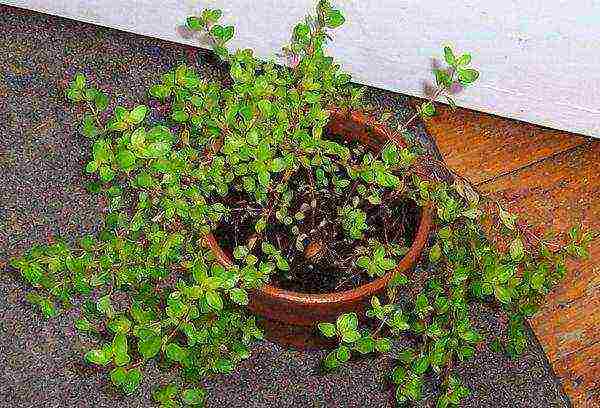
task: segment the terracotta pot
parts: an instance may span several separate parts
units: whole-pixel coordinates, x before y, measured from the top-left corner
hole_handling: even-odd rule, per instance
[[[341,313],[356,312],[361,317],[372,296],[383,292],[387,284],[396,273],[406,273],[415,265],[425,247],[432,224],[431,208],[427,207],[421,209],[420,221],[412,245],[407,253],[400,261],[394,271],[354,289],[335,293],[309,294],[290,291],[267,285],[250,293],[249,309],[255,314],[268,319],[262,323],[269,337],[281,343],[299,348],[326,347],[332,343],[314,336],[316,323],[324,321],[334,321]],[[328,129],[348,139],[357,139],[374,149],[391,137],[398,145],[406,145],[399,135],[391,132],[384,126],[370,124],[366,116],[358,112],[345,114],[338,110],[330,110],[331,121]],[[213,236],[209,235],[205,240],[220,262],[225,265],[232,265],[231,257],[223,251]]]

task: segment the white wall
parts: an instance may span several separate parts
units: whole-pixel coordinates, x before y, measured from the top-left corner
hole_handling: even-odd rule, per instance
[[[497,1],[463,0],[430,1],[414,0],[336,0],[335,4],[345,11],[348,23],[336,31],[332,53],[343,62],[343,66],[359,82],[422,97],[424,81],[431,81],[432,56],[440,58],[443,44],[452,44],[457,51],[469,50],[474,56],[473,65],[483,73],[477,85],[457,96],[458,105],[600,138],[600,0],[511,0]],[[312,0],[29,0],[0,0],[4,3],[129,31],[184,43],[196,43],[183,37],[176,27],[184,22],[186,16],[205,7],[218,7],[224,9],[226,22],[236,24],[237,32],[233,46],[251,46],[262,56],[271,56],[288,40],[290,29],[314,5]]]

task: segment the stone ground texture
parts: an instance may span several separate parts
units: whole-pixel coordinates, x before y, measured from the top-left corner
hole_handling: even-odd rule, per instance
[[[72,326],[74,311],[50,321],[42,320],[23,299],[28,289],[5,263],[9,257],[19,255],[34,243],[44,242],[50,234],[58,234],[71,240],[85,233],[98,231],[102,226],[98,216],[102,204],[84,188],[87,181],[83,168],[90,153],[90,142],[77,132],[78,118],[74,109],[67,104],[62,91],[67,81],[75,72],[82,71],[103,90],[119,92],[118,101],[128,107],[145,98],[145,89],[179,61],[187,61],[193,48],[0,5],[0,271],[0,407],[150,407],[150,394],[155,385],[167,383],[172,376],[151,366],[143,384],[141,396],[129,398],[116,394],[103,372],[86,366],[81,353],[91,345],[89,340],[77,337]],[[336,374],[320,375],[316,369],[325,352],[288,350],[264,340],[254,347],[253,356],[230,375],[206,380],[209,407],[394,407],[392,390],[384,384],[383,376],[391,362],[382,358],[368,358],[353,362]],[[565,407],[570,406],[536,338],[530,332],[527,352],[520,358],[513,361],[482,346],[473,360],[459,366],[459,372],[473,391],[465,407]],[[402,95],[370,89],[370,97],[375,104],[390,107],[403,119],[413,114]],[[505,322],[497,313],[478,305],[474,309],[477,327],[488,333],[501,333]],[[201,76],[223,77],[213,58],[208,52],[198,51],[194,59]],[[434,154],[438,150],[420,125],[416,130],[417,138]],[[429,399],[422,406],[432,406]]]

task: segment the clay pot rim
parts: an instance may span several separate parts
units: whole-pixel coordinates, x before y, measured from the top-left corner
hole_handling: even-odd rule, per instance
[[[340,292],[319,293],[313,294],[286,290],[267,284],[255,290],[263,296],[286,302],[305,304],[340,304],[359,301],[383,290],[395,275],[409,270],[415,265],[423,250],[426,245],[433,222],[432,206],[429,204],[421,207],[421,214],[418,227],[412,244],[408,251],[402,258],[394,270],[372,281],[351,289]],[[348,120],[353,121],[363,126],[372,126],[372,131],[388,138],[399,144],[406,146],[403,140],[396,132],[390,132],[386,126],[372,123],[367,116],[360,112],[354,111],[345,114],[340,109],[329,109],[330,114],[338,120]],[[227,266],[233,265],[231,259],[217,243],[212,233],[204,237],[205,242],[222,265]]]

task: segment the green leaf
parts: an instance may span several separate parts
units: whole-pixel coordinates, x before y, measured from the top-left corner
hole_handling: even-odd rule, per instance
[[[579,226],[577,225],[573,225],[569,230],[569,236],[573,241],[577,240],[577,236],[579,235]]]
[[[345,19],[343,15],[339,10],[331,9],[328,13],[326,17],[326,26],[333,29],[338,27],[345,23]]]
[[[352,312],[352,313],[343,314],[338,317],[336,321],[336,325],[339,332],[343,334],[344,333],[351,330],[356,330],[358,325],[358,319],[356,313]]]
[[[135,181],[138,187],[147,188],[154,186],[154,180],[152,176],[145,172],[140,172],[137,176]]]
[[[179,392],[179,388],[174,384],[170,384],[166,386],[157,390],[153,393],[152,398],[157,402],[161,402],[165,403],[177,397]]]
[[[479,75],[478,71],[474,69],[459,69],[458,74],[459,82],[464,85],[466,85],[470,84],[474,82],[478,79]]]
[[[464,346],[459,349],[458,353],[461,360],[464,360],[472,358],[475,354],[475,350],[473,347],[469,346]]]
[[[125,317],[124,316],[120,316],[114,319],[113,319],[108,323],[108,327],[112,332],[116,334],[121,333],[128,333],[131,327],[131,321]]]
[[[524,255],[524,248],[522,240],[518,237],[516,237],[511,243],[509,249],[510,254],[512,259],[517,262],[521,261],[523,259]]]
[[[218,292],[212,290],[208,290],[206,294],[206,300],[209,306],[216,311],[218,311],[222,310],[223,306],[223,302],[221,297]]]
[[[285,163],[283,159],[279,158],[275,158],[272,162],[271,167],[271,171],[274,172],[281,172],[285,167]]]
[[[93,181],[95,182],[90,182],[86,184],[86,190],[91,193],[93,194],[97,194],[101,192],[102,188],[102,186],[101,182],[97,181]]]
[[[424,356],[417,359],[413,362],[413,372],[418,375],[420,375],[426,372],[429,367],[429,361],[428,357]]]
[[[270,173],[267,171],[260,171],[258,174],[258,179],[261,186],[266,187],[269,185],[270,181]]]
[[[152,358],[158,354],[161,348],[162,344],[162,340],[160,336],[152,335],[138,341],[138,350],[141,355],[146,359]]]
[[[194,388],[184,390],[182,394],[182,399],[185,404],[190,405],[203,405],[206,397],[206,392],[204,389]]]
[[[372,337],[368,336],[367,337],[363,337],[355,341],[354,347],[359,353],[363,354],[367,354],[372,352],[375,350],[376,344]]]
[[[336,327],[333,323],[322,322],[318,324],[318,327],[321,333],[326,337],[330,338],[335,336],[336,334]]]
[[[122,366],[130,362],[130,358],[128,354],[128,349],[127,338],[124,333],[119,333],[114,337],[113,342],[113,349],[115,360],[115,364],[118,366]]]
[[[239,245],[241,246],[236,246],[233,251],[233,255],[235,259],[239,260],[245,258],[248,254],[249,253],[248,248],[244,245]]]
[[[259,144],[260,138],[259,132],[255,129],[251,129],[246,135],[246,139],[247,143],[253,146],[257,146]]]
[[[396,144],[390,143],[388,143],[381,153],[383,161],[388,165],[394,165],[398,163],[399,159],[399,153]]]
[[[182,347],[178,344],[173,342],[168,344],[165,349],[165,353],[168,358],[174,361],[181,362],[187,358],[188,354],[188,350]]]
[[[94,100],[96,96],[98,91],[94,88],[86,88],[84,92],[84,99],[91,102],[92,101]]]
[[[129,395],[136,391],[140,384],[142,379],[142,371],[138,368],[134,368],[128,372],[125,380],[122,384],[122,387],[125,393]]]
[[[438,86],[442,86],[448,88],[452,85],[452,81],[450,75],[446,72],[442,70],[438,69],[434,69],[434,73],[436,77],[436,82]]]
[[[275,247],[270,243],[265,241],[263,241],[261,245],[261,248],[264,254],[268,255],[271,254],[275,254],[277,251]]]
[[[432,102],[428,101],[429,102],[424,102],[421,106],[421,114],[425,117],[431,117],[435,115],[435,108]]]
[[[391,258],[384,258],[379,261],[379,265],[383,270],[388,271],[394,269],[396,266],[397,265],[395,260]]]
[[[160,84],[156,84],[151,87],[149,91],[150,95],[156,98],[161,100],[165,100],[167,98],[171,95],[171,88],[165,85]]]
[[[495,338],[490,344],[490,349],[495,352],[498,353],[502,352],[503,348],[503,346],[499,339],[497,338]]]
[[[463,67],[467,65],[471,62],[471,55],[467,53],[465,53],[461,55],[462,56],[458,59],[457,64],[458,66]]]
[[[260,233],[265,230],[266,226],[266,218],[264,217],[262,217],[256,222],[255,227],[255,231],[258,233]]]
[[[151,158],[164,158],[167,154],[170,151],[171,147],[169,143],[165,141],[156,141],[145,147],[144,152],[144,156]]]
[[[425,332],[426,335],[432,338],[439,338],[444,335],[444,331],[443,330],[440,326],[439,324],[435,322],[428,326]]]
[[[337,358],[337,350],[334,350],[328,354],[324,361],[324,364],[326,368],[331,370],[336,368],[340,366],[340,362]]]
[[[343,345],[340,345],[337,350],[336,353],[336,357],[339,361],[343,363],[348,361],[350,357],[350,350],[347,346]]]
[[[347,343],[353,343],[362,338],[361,337],[360,333],[356,330],[350,329],[343,332],[342,337],[342,341],[346,342]]]
[[[130,137],[131,146],[136,150],[141,151],[144,149],[146,141],[146,132],[144,128],[145,127],[139,127],[133,131]]]
[[[109,318],[112,318],[114,314],[114,310],[111,302],[110,295],[106,295],[106,296],[100,298],[97,303],[97,310]]]
[[[490,295],[492,294],[494,290],[493,286],[489,283],[488,282],[484,282],[481,287],[481,290],[484,295]]]
[[[359,267],[366,269],[368,268],[371,262],[370,258],[369,258],[365,256],[362,256],[357,259],[356,264]]]
[[[187,27],[191,30],[198,31],[202,30],[204,26],[201,20],[197,17],[195,17],[191,16],[186,19]]]
[[[391,289],[392,288],[399,286],[406,285],[408,282],[408,278],[405,274],[401,273],[396,273],[389,282],[388,285]]]
[[[129,117],[129,122],[135,124],[139,124],[143,121],[146,116],[148,109],[145,105],[138,105],[130,112]]]
[[[376,340],[375,347],[377,351],[382,352],[388,352],[390,351],[392,347],[392,343],[391,339],[387,338],[380,338]]]
[[[218,40],[223,43],[224,43],[230,40],[233,36],[235,31],[233,26],[228,26],[224,27],[220,25],[216,25],[212,27],[210,31],[213,36]]]
[[[100,177],[103,182],[109,182],[114,179],[115,175],[115,172],[109,166],[103,165],[99,167],[99,173]]]
[[[93,116],[86,114],[82,123],[82,131],[85,136],[89,138],[95,138],[100,132],[98,128],[96,127]]]
[[[243,120],[249,121],[252,119],[253,115],[252,109],[248,105],[243,105],[240,109],[239,111],[240,115],[245,119]]]
[[[111,380],[115,386],[119,386],[126,381],[127,377],[127,372],[125,368],[121,367],[116,367],[111,371],[110,376]]]
[[[240,305],[247,305],[249,302],[248,294],[247,293],[244,289],[240,288],[235,288],[230,291],[230,297],[232,301]]]
[[[476,343],[480,341],[481,341],[481,336],[475,331],[471,329],[469,329],[465,331],[461,333],[460,332],[460,337],[464,340],[470,343]]]
[[[452,50],[449,46],[445,46],[444,49],[444,56],[446,63],[452,66],[456,65],[456,58]]]
[[[214,53],[222,59],[226,59],[229,54],[228,50],[224,47],[219,45],[217,45],[213,47],[213,49]]]
[[[516,269],[515,265],[510,265],[506,264],[508,265],[503,265],[499,267],[497,278],[499,283],[507,283],[511,277],[512,278],[516,274]]]
[[[95,161],[90,161],[86,166],[86,172],[90,174],[95,172],[98,168],[99,164]]]
[[[531,287],[539,292],[541,291],[545,282],[545,276],[543,272],[539,271],[538,271],[534,273],[533,273],[530,278],[530,285]]]
[[[288,261],[284,258],[280,256],[278,258],[277,256],[276,262],[277,268],[280,270],[285,271],[289,270],[289,265]]]
[[[424,293],[422,293],[417,296],[415,303],[415,312],[421,317],[423,317],[430,313],[430,312],[433,308],[429,305],[429,301],[427,297]]]
[[[234,36],[235,30],[233,26],[225,26],[223,30],[222,38],[221,38],[223,42],[227,42],[228,41]]]
[[[96,108],[100,111],[104,111],[108,106],[109,101],[108,96],[104,93],[100,91],[97,91],[94,97],[94,102],[96,106]]]
[[[422,397],[422,392],[423,380],[419,377],[412,377],[403,388],[403,392],[410,400],[415,401],[419,401]]]
[[[383,259],[383,258],[385,255],[385,249],[382,245],[378,245],[374,251],[373,254],[374,259],[377,261]]]
[[[228,373],[232,372],[234,368],[235,368],[233,363],[230,359],[226,358],[220,358],[216,361],[215,366],[215,368],[217,372],[224,373]]]
[[[516,229],[515,228],[515,223],[517,218],[517,214],[512,214],[500,207],[499,208],[499,216],[503,224],[508,228],[512,230]]]
[[[188,120],[189,116],[187,112],[183,110],[176,110],[171,113],[171,119],[176,122],[180,123],[185,122]]]
[[[112,353],[110,353],[105,348],[101,350],[92,350],[86,353],[85,358],[88,362],[99,365],[104,366],[108,365],[112,359]]]
[[[74,322],[74,326],[80,331],[83,332],[87,332],[94,331],[94,328],[92,324],[84,317],[79,319],[78,319]]]
[[[379,298],[376,296],[372,296],[370,303],[373,308],[379,308],[381,305]]]
[[[272,103],[268,100],[267,99],[263,99],[257,103],[259,110],[264,116],[268,118],[272,115],[273,111]]]
[[[304,101],[307,103],[311,104],[315,104],[319,102],[321,98],[321,97],[320,93],[316,92],[304,92],[303,97],[304,95]]]
[[[202,16],[206,21],[211,23],[215,23],[220,19],[222,15],[222,11],[219,9],[205,9],[202,14]]]
[[[310,34],[310,29],[308,25],[304,23],[298,23],[294,28],[294,35],[295,35],[297,39],[307,42],[309,40]]]
[[[453,271],[452,278],[452,283],[456,284],[460,284],[462,282],[466,281],[469,277],[470,271],[468,266],[464,265],[460,265]]]
[[[406,369],[401,365],[397,365],[392,372],[392,380],[395,384],[399,384],[403,383],[406,377]]]
[[[501,302],[505,304],[509,304],[511,301],[511,293],[506,287],[498,285],[494,287],[494,293],[496,298]]]
[[[66,92],[67,97],[70,101],[74,102],[78,102],[82,100],[83,99],[83,95],[81,90],[78,90],[74,88],[68,88]]]
[[[132,152],[128,150],[124,149],[119,152],[117,156],[117,161],[120,167],[124,170],[130,170],[133,166],[135,163],[136,159]]]
[[[86,82],[86,78],[84,74],[80,73],[76,73],[72,84],[73,87],[78,90],[83,90],[85,86]]]
[[[429,261],[432,263],[437,263],[439,260],[441,256],[441,247],[439,243],[435,243],[431,248],[429,252]]]

